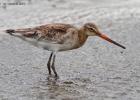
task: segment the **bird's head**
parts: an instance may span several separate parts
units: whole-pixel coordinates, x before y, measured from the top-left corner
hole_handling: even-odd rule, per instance
[[[91,36],[96,36],[100,37],[105,40],[107,40],[107,41],[112,43],[124,49],[126,48],[122,45],[109,38],[109,37],[99,31],[98,27],[93,23],[86,23],[84,26],[84,30],[86,35]]]

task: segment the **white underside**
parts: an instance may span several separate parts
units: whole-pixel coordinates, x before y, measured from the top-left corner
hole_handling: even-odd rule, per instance
[[[71,40],[68,40],[64,43],[63,44],[59,44],[47,41],[42,41],[31,38],[27,38],[22,36],[16,35],[14,36],[20,38],[23,40],[37,47],[45,49],[51,51],[57,52],[58,51],[62,51],[74,49],[72,48],[74,47],[75,43],[70,41]]]
[[[67,43],[61,44],[53,43],[46,41],[38,41],[34,39],[26,38],[27,41],[33,45],[37,47],[45,49],[51,51],[56,51],[54,52],[58,51],[62,51],[69,50],[73,48],[73,43],[65,42]]]

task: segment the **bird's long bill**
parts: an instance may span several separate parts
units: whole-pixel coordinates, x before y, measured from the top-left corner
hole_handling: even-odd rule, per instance
[[[105,35],[100,33],[98,36],[105,40],[107,40],[107,41],[112,43],[124,49],[125,49],[127,48],[122,45],[109,38],[109,37]]]

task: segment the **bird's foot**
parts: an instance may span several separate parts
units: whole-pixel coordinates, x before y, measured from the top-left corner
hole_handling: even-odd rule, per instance
[[[52,78],[53,78],[52,74],[48,74],[47,78],[48,80]]]
[[[59,79],[59,75],[58,77],[57,73],[54,77],[56,80]]]
[[[57,75],[51,75],[49,74],[47,78],[47,80],[55,80],[55,81],[59,79],[59,76]]]

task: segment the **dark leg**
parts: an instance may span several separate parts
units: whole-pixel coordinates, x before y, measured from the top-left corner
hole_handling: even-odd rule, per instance
[[[53,51],[50,55],[47,65],[49,73],[50,76],[51,74],[51,61],[53,53]]]
[[[53,58],[52,66],[51,66],[56,78],[58,78],[58,75],[55,69],[55,59],[56,55],[54,53]]]

